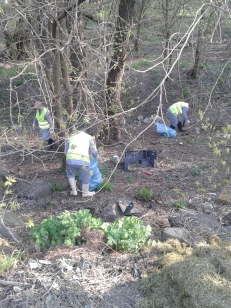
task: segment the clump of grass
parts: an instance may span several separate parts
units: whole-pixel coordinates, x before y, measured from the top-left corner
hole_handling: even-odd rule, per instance
[[[195,167],[192,167],[190,171],[191,171],[191,173],[193,176],[198,175],[200,175],[202,171],[202,170],[197,167],[193,166]]]
[[[177,201],[173,202],[173,206],[176,208],[185,208],[187,205],[185,201],[181,200],[175,200]]]
[[[0,254],[0,273],[3,273],[4,272],[14,265],[15,265],[19,258],[19,254],[17,253],[13,253],[9,256],[5,256],[7,255]]]
[[[159,256],[158,267],[151,270],[146,277],[141,280],[140,286],[144,296],[141,300],[136,303],[135,308],[150,308],[154,307],[163,308],[169,307],[173,308],[186,307],[194,308],[198,307],[209,308],[213,307],[226,308],[230,308],[231,288],[231,265],[230,261],[231,251],[231,243],[222,240],[215,237],[209,239],[207,243],[198,245],[194,249],[181,244],[175,240],[170,240],[165,243],[156,243],[155,250]]]
[[[146,187],[142,187],[141,189],[137,191],[136,197],[139,199],[146,201],[150,201],[152,197],[153,194],[151,190],[150,192],[150,190],[145,188]]]

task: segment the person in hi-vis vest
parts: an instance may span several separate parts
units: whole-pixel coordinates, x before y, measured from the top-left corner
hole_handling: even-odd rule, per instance
[[[54,134],[53,124],[49,110],[45,107],[44,108],[42,102],[36,101],[34,104],[34,108],[37,110],[36,113],[33,123],[33,129],[34,129],[36,124],[37,126],[38,124],[42,138],[45,142],[46,140],[50,146],[51,150],[53,147],[53,145],[54,141],[51,136]]]
[[[190,123],[187,116],[187,113],[190,107],[192,106],[188,104],[190,103],[180,102],[182,101],[175,103],[169,107],[167,111],[167,115],[171,124],[170,128],[175,129],[176,127],[177,126],[180,132],[182,132],[184,131],[182,127],[183,127],[181,120],[181,116],[182,117],[185,125],[189,125]]]
[[[65,144],[66,164],[66,173],[72,190],[71,195],[77,196],[77,190],[75,176],[78,171],[79,179],[82,183],[82,197],[91,197],[96,193],[93,191],[89,191],[89,185],[91,177],[90,170],[90,158],[91,154],[94,158],[97,158],[98,152],[94,141],[91,135],[88,134],[83,131],[78,131],[70,136],[67,140]]]

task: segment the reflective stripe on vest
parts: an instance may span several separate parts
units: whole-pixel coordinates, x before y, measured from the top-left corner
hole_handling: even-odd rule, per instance
[[[88,162],[90,162],[89,153],[89,145],[92,138],[91,136],[83,132],[81,132],[68,138],[69,146],[66,156],[66,159],[69,160],[78,160]]]
[[[182,114],[182,108],[184,107],[188,107],[188,103],[182,102],[178,102],[176,103],[175,103],[169,107],[169,109],[173,115],[177,116],[181,114]]]
[[[38,122],[39,128],[43,130],[49,129],[50,126],[48,121],[45,118],[45,114],[47,113],[48,109],[44,107],[43,107],[40,113],[38,109],[36,113],[36,118]]]

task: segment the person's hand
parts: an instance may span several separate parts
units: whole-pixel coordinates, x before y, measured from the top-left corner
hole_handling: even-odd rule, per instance
[[[51,135],[54,134],[54,129],[50,128],[49,132],[50,132]]]

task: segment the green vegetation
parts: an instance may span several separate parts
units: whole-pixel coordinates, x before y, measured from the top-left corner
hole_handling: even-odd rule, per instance
[[[114,249],[125,252],[135,252],[146,243],[146,241],[151,232],[151,226],[144,226],[143,221],[138,219],[137,217],[124,217],[120,219],[116,219],[112,225],[108,224],[103,224],[102,220],[100,219],[93,218],[87,209],[81,210],[72,214],[70,212],[66,211],[55,217],[51,216],[41,222],[41,224],[37,227],[32,226],[29,233],[31,240],[43,247],[49,248],[49,247],[63,244],[70,245],[77,245],[83,242],[84,239],[80,237],[82,227],[91,230],[103,230],[106,241],[111,248]]]
[[[49,247],[63,244],[70,245],[74,245],[79,244],[81,240],[80,237],[81,228],[86,228],[91,230],[97,228],[99,229],[102,224],[101,220],[93,218],[89,212],[86,208],[85,210],[81,210],[71,215],[70,212],[66,211],[55,217],[51,216],[46,219],[42,221],[39,227],[32,227],[30,230],[29,235],[32,241],[41,246]]]
[[[125,183],[132,183],[134,181],[134,177],[130,175],[126,176],[126,178],[124,180]]]
[[[132,66],[133,69],[137,69],[137,70],[141,68],[146,67],[146,68],[152,66],[152,63],[146,60],[142,59],[138,61],[133,63]]]
[[[19,253],[13,252],[15,253],[13,253],[9,256],[5,255],[1,253],[0,256],[0,274],[1,274],[5,271],[9,269],[11,267],[16,264],[19,259]]]
[[[51,184],[51,189],[50,187],[51,191],[55,192],[53,191],[59,191],[63,188],[55,181],[52,181]]]
[[[136,197],[139,199],[146,201],[150,201],[152,197],[153,194],[151,190],[150,192],[150,190],[145,188],[146,187],[142,187],[141,189],[137,191]]]
[[[193,166],[195,167],[192,167],[190,171],[191,171],[191,173],[193,176],[198,175],[200,175],[202,171],[202,170],[197,167]]]
[[[136,303],[135,308],[151,308],[155,307],[162,308],[170,307],[172,308],[187,307],[194,308],[198,307],[209,308],[213,307],[226,308],[230,308],[231,288],[231,265],[230,261],[231,251],[231,243],[222,241],[218,238],[210,238],[206,244],[201,244],[194,248],[187,247],[185,244],[181,244],[176,240],[169,240],[164,243],[158,242],[155,246],[155,260],[156,266],[147,273],[146,277],[141,280],[140,285],[142,291],[145,297]]]
[[[112,225],[108,225],[104,230],[105,236],[106,236],[108,245],[117,250],[125,252],[136,252],[140,247],[144,245],[147,239],[151,233],[151,226],[144,226],[143,221],[138,219],[138,218],[133,216],[129,217],[125,216],[120,219],[116,219]]]
[[[97,188],[97,190],[101,190],[102,192],[111,191],[113,190],[114,186],[114,185],[107,181],[109,180],[106,179],[105,178]]]
[[[185,208],[187,205],[185,201],[181,200],[176,200],[178,201],[173,202],[173,206],[176,208]]]

